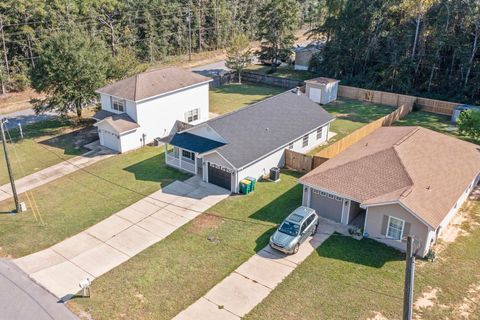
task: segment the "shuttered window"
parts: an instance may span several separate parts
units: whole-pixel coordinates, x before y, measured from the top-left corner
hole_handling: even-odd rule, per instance
[[[405,222],[404,220],[398,219],[394,217],[390,216],[389,218],[387,234],[386,235],[388,238],[396,240],[401,240],[403,234],[403,230]]]

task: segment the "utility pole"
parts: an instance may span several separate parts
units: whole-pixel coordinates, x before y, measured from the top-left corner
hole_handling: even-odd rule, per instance
[[[408,237],[407,235],[406,260],[406,270],[405,274],[404,295],[403,320],[412,320],[413,291],[414,281],[415,257],[413,251],[413,238],[410,234]]]
[[[5,133],[4,129],[4,125],[7,121],[8,120],[4,118],[0,120],[0,128],[2,141],[5,157],[7,168],[8,173],[12,191],[14,199],[16,210],[17,213],[21,212],[21,207],[19,202],[12,171],[7,149]]]
[[[188,10],[188,14],[187,19],[188,23],[189,37],[189,61],[191,61],[192,42],[192,38],[191,23],[191,9],[189,6]]]

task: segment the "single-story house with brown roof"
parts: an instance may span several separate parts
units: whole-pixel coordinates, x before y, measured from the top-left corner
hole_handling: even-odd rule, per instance
[[[420,127],[382,127],[299,179],[304,186],[303,204],[316,210],[319,215],[345,225],[355,225],[364,230],[364,235],[401,250],[405,250],[405,237],[410,234],[414,237],[418,256],[426,256],[439,235],[452,219],[479,181],[480,165],[480,146],[470,143]]]
[[[170,135],[177,120],[195,125],[207,120],[209,115],[209,83],[213,79],[179,68],[169,67],[165,68],[149,71],[118,81],[96,90],[100,96],[101,108],[93,117],[97,122],[100,144],[116,151],[123,152],[137,148],[152,142],[157,138],[161,138]]]

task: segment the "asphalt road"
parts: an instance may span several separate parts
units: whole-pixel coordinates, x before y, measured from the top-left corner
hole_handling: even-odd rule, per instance
[[[47,291],[35,283],[22,271],[12,262],[7,260],[0,260],[0,319],[19,320],[27,319],[46,320],[78,320],[78,318],[62,303]]]
[[[16,127],[20,124],[23,126],[33,123],[49,119],[56,115],[53,113],[47,113],[40,115],[36,115],[33,109],[27,109],[7,114],[1,115],[0,114],[0,118],[7,118],[8,120],[6,127],[9,129]]]

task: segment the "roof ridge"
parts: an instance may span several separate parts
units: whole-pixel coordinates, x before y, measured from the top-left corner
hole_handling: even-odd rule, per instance
[[[419,126],[412,126],[412,130],[405,135],[406,136],[401,137],[398,141],[393,144],[393,147],[401,145],[401,144],[407,140],[421,129],[421,127]]]

